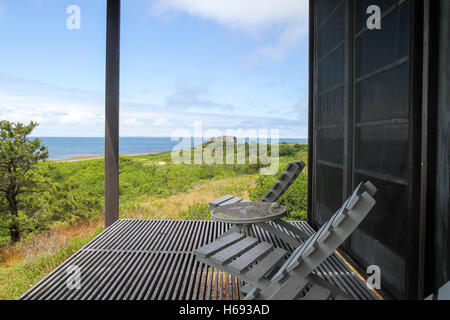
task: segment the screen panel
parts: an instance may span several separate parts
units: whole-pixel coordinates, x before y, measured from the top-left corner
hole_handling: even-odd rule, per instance
[[[388,181],[400,181],[404,184],[407,184],[408,174],[407,165],[409,152],[408,141],[408,137],[409,129],[406,123],[401,125],[392,125],[356,128],[355,136],[356,140],[355,151],[355,172],[361,171],[365,172],[369,172],[375,177],[382,177]]]
[[[356,85],[356,96],[355,105],[360,106],[355,110],[356,122],[360,123],[389,120],[390,119],[408,119],[409,79],[409,66],[406,62],[405,64],[359,82]]]
[[[344,34],[342,31],[342,25],[344,21],[344,6],[340,5],[335,13],[331,15],[331,16],[324,26],[321,27],[318,33],[318,42],[320,45],[318,48],[318,58],[321,59],[335,47],[344,40]]]
[[[411,163],[417,160],[412,148],[416,143],[414,139],[420,126],[416,127],[416,104],[412,90],[414,81],[411,54],[413,50],[412,22],[413,8],[411,1],[385,0],[346,0],[339,2],[327,0],[310,1],[314,6],[314,69],[313,125],[314,139],[313,154],[312,203],[310,217],[312,225],[317,228],[327,220],[360,181],[372,181],[379,190],[376,197],[377,205],[363,223],[344,245],[343,250],[364,270],[371,265],[377,265],[381,268],[382,289],[398,298],[415,297],[414,281],[417,282],[416,261],[411,252],[415,251],[417,230],[414,224],[418,210],[411,202],[417,183]],[[369,16],[366,12],[368,5],[379,5],[382,12],[382,30],[366,30],[366,21]]]
[[[407,298],[407,273],[409,237],[409,214],[409,195],[410,171],[409,160],[411,156],[410,147],[410,79],[409,75],[410,65],[409,55],[410,51],[410,4],[406,2],[399,6],[388,1],[378,3],[385,13],[381,21],[381,30],[355,30],[355,58],[356,62],[355,91],[356,100],[353,106],[355,114],[353,131],[355,140],[353,172],[353,185],[358,184],[362,179],[372,181],[379,189],[376,206],[359,230],[350,239],[345,249],[348,253],[357,257],[357,261],[364,266],[375,265],[380,266],[383,288],[400,298]],[[357,14],[360,17],[367,17],[363,6]]]
[[[316,163],[313,178],[313,185],[317,186],[313,192],[313,203],[316,213],[313,218],[317,224],[321,224],[329,218],[340,204],[342,200],[343,190],[344,131],[344,108],[345,54],[344,40],[345,30],[345,10],[344,1],[318,0],[315,7],[315,14],[317,18],[315,22],[315,72],[318,76],[315,80],[316,86],[315,103],[313,133],[317,142],[314,157]]]
[[[326,19],[329,17],[333,10],[335,10],[339,4],[343,0],[338,0],[320,1],[321,0],[317,1],[316,10],[316,15],[317,19],[315,19],[317,26],[320,26],[324,21]]]
[[[357,18],[357,28],[360,30],[364,28],[367,20],[366,15],[362,14],[366,12],[368,7],[372,5],[376,5],[380,7],[381,11],[381,14],[385,14],[390,10],[394,8],[395,8],[399,1],[397,0],[357,0],[356,3],[356,12],[360,13]]]
[[[356,51],[357,77],[365,76],[377,70],[390,64],[398,62],[401,58],[408,57],[409,53],[409,13],[410,11],[409,2],[406,2],[399,8],[392,11],[382,19],[382,26],[380,30],[366,30],[363,34],[359,33],[356,42]],[[360,12],[360,15],[367,18],[369,16],[363,12]]]
[[[330,163],[331,166],[335,165],[338,168],[343,161],[343,128],[338,127],[336,128],[329,128],[318,130],[317,135],[317,159],[323,163],[325,162]]]
[[[317,184],[321,185],[320,191],[317,195],[315,207],[316,207],[315,222],[319,225],[324,224],[342,204],[343,170],[338,168],[334,168],[328,165],[323,165],[319,163],[317,165],[317,174],[316,178]]]
[[[386,289],[387,284],[391,290],[402,292],[406,291],[406,281],[407,257],[406,252],[408,229],[406,223],[408,212],[407,206],[408,196],[408,190],[406,185],[388,182],[384,180],[361,174],[357,174],[355,178],[359,181],[365,181],[369,180],[375,185],[379,187],[376,198],[377,202],[376,206],[353,234],[346,251],[351,253],[352,258],[357,261],[367,261],[370,265],[375,264],[380,266],[382,274],[382,288]]]
[[[317,119],[317,126],[330,126],[334,125],[343,126],[343,119],[342,115],[344,110],[344,92],[343,87],[341,87],[323,94],[318,97],[317,111],[316,109]]]
[[[333,88],[339,85],[343,85],[344,79],[344,49],[342,44],[340,47],[335,50],[321,61],[318,66],[319,82],[319,95],[325,94],[325,91]]]

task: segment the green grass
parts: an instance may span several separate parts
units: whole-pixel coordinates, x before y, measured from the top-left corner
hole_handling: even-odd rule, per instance
[[[204,204],[196,203],[196,204],[189,206],[188,210],[181,212],[180,217],[181,219],[186,220],[210,220],[210,212],[208,204]]]
[[[125,211],[139,209],[142,203],[150,199],[163,199],[175,194],[186,192],[194,186],[209,181],[258,173],[262,166],[259,162],[255,164],[233,165],[200,165],[176,164],[172,163],[170,152],[156,154],[142,155],[131,157],[120,157],[119,167],[120,181],[119,185],[120,203],[120,211]],[[48,191],[41,193],[35,197],[38,202],[39,214],[46,220],[33,233],[38,233],[48,228],[56,221],[75,222],[92,218],[104,212],[104,159],[73,162],[46,162],[42,165],[48,176],[50,187]],[[307,145],[281,143],[279,148],[280,154],[280,165],[279,172],[272,176],[259,176],[256,181],[256,185],[250,192],[250,199],[255,201],[260,199],[283,171],[288,162],[302,160],[306,162],[307,158]],[[307,182],[306,169],[280,200],[291,214],[291,218],[304,220],[306,212],[306,191]],[[8,245],[9,239],[9,233],[6,225],[0,219],[0,247]],[[232,194],[241,193],[245,185],[230,185],[223,188],[226,194]]]
[[[293,220],[305,220],[307,211],[307,168],[305,167],[302,172],[286,192],[278,201],[281,204],[286,208],[289,215],[288,219]],[[276,175],[270,176],[259,176],[256,181],[255,186],[250,192],[250,200],[257,201],[262,198],[267,191],[277,180],[289,162],[297,161],[301,160],[307,164],[308,153],[307,146],[299,146],[297,151],[293,157],[291,152],[284,150],[289,155],[280,156],[280,165],[279,171]],[[280,155],[282,154],[282,149],[280,146]]]
[[[256,201],[260,199],[277,179],[289,162],[301,160],[307,163],[307,146],[292,144],[280,144],[280,171],[274,176],[262,176],[257,174],[262,164],[250,165],[188,165],[184,164],[178,165],[172,163],[170,153],[154,154],[120,158],[120,210],[125,213],[141,210],[141,205],[150,201],[164,202],[168,197],[184,193],[196,186],[209,186],[208,181],[237,177],[229,181],[238,181],[243,176],[249,177],[246,184],[214,185],[215,192],[238,195],[248,191],[251,200]],[[56,222],[76,223],[98,217],[104,211],[104,159],[73,162],[47,162],[42,164],[48,173],[51,184],[51,190],[39,195],[42,199],[42,210],[46,212],[49,218],[49,228]],[[9,266],[0,266],[0,299],[16,299],[33,285],[99,233],[100,229],[95,233],[73,238],[67,246],[51,254],[38,255],[30,262],[18,261]],[[279,201],[290,213],[290,219],[302,220],[306,217],[307,172],[306,168]],[[207,202],[194,202],[179,213],[179,219],[198,220],[211,219]],[[9,237],[7,229],[0,229],[0,246],[8,246]],[[30,234],[22,241],[32,241],[34,235],[42,230],[37,230],[34,234]],[[248,190],[248,181],[255,179],[254,186]],[[159,163],[165,161],[165,166]]]
[[[258,171],[259,166],[241,165],[198,165],[176,164],[172,163],[170,152],[158,154],[144,155],[132,157],[120,157],[119,165],[120,183],[119,181],[120,211],[132,210],[138,208],[142,202],[150,198],[155,199],[165,198],[178,193],[185,192],[197,184],[216,179],[253,174]],[[38,195],[36,199],[40,204],[41,214],[47,221],[42,228],[36,229],[37,234],[55,221],[67,221],[74,222],[91,218],[104,211],[104,159],[73,162],[46,162],[42,164],[44,170],[47,174],[51,186],[49,190]],[[0,219],[0,247],[9,244],[9,234],[5,224],[3,226]],[[159,162],[165,162],[165,165],[160,165]]]
[[[52,270],[77,251],[103,230],[99,229],[93,234],[86,235],[82,237],[76,237],[65,247],[52,254],[40,256],[30,262],[23,261],[15,264],[10,267],[0,267],[0,300],[6,300],[17,299],[31,287],[46,275]]]

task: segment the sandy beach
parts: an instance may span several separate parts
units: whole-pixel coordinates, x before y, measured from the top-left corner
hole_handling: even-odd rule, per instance
[[[79,156],[65,159],[57,160],[53,160],[51,161],[60,162],[76,162],[88,160],[100,159],[104,158],[104,155],[86,155],[82,156]],[[120,154],[120,156],[139,156],[144,155],[155,154],[159,152],[151,152],[149,153],[130,153]]]

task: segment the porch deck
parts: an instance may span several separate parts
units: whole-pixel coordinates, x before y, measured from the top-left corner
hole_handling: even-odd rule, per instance
[[[192,253],[195,249],[214,240],[229,228],[229,225],[213,221],[123,220],[118,221],[95,238],[63,263],[23,295],[20,299],[27,300],[143,300],[151,299],[166,300],[238,300],[243,283],[237,279],[218,270],[214,270],[197,261]],[[316,274],[333,283],[356,299],[371,300],[378,298],[345,263],[338,255],[334,254],[315,270]],[[290,246],[261,229],[253,226],[253,232],[257,238],[288,250],[293,250]],[[71,276],[67,271],[70,266],[80,267],[81,281],[81,289],[69,289],[66,284]],[[314,232],[306,222],[291,222],[296,226],[309,234]]]

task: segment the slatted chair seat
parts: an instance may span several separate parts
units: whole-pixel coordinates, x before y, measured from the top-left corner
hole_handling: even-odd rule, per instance
[[[226,236],[222,237],[211,243],[203,247],[196,250],[196,253],[198,256],[206,258],[213,255],[217,253],[221,250],[230,246],[241,240],[245,237],[243,234],[237,233],[233,233]]]
[[[242,234],[238,233],[227,235],[226,239],[222,238],[196,251],[197,256],[199,260],[218,268],[225,272],[239,277],[250,284],[247,288],[243,288],[242,292],[247,294],[245,299],[256,299],[260,293],[262,288],[270,286],[270,272],[279,267],[286,259],[287,251],[280,248],[274,248],[273,245],[265,242],[259,242],[255,239],[251,237],[246,237],[242,238]],[[333,290],[315,284],[307,278],[295,277],[288,279],[285,286],[275,292],[270,298],[271,300],[301,299],[327,299],[331,297],[336,298],[350,298],[344,294],[337,291],[333,296]],[[298,296],[309,287],[313,287],[305,294],[304,298]]]
[[[263,257],[273,249],[273,245],[265,242],[262,242],[257,245],[249,250],[238,258],[231,262],[228,266],[232,271],[238,274],[242,273],[246,269],[250,267],[253,263]]]
[[[275,248],[272,244],[265,242],[260,242],[253,237],[245,236],[240,233],[231,233],[205,246],[200,248],[195,251],[197,258],[201,261],[221,269],[226,272],[242,276],[246,280],[251,283],[258,284],[264,276],[276,267],[282,265],[279,263],[284,261],[287,253],[285,249]]]
[[[219,265],[223,265],[231,261],[235,258],[245,253],[256,245],[258,241],[257,239],[251,237],[247,237],[230,246],[223,249],[215,254],[211,256],[211,261]]]
[[[247,293],[246,299],[320,299],[324,298],[343,299],[350,297],[335,287],[330,283],[320,279],[311,273],[336,250],[352,233],[372,209],[375,204],[374,196],[376,189],[369,181],[366,184],[360,184],[349,198],[335,214],[314,234],[302,244],[295,249],[286,259],[287,254],[286,250],[275,248],[270,244],[239,233],[231,233],[195,251],[197,258],[201,261],[239,278],[248,283],[243,292]]]

